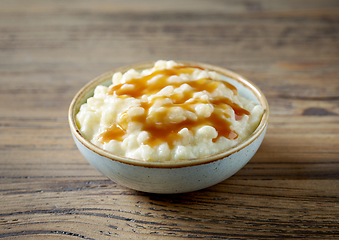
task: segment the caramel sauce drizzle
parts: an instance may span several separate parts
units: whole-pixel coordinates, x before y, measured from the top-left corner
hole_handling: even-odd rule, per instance
[[[197,69],[203,69],[199,67],[187,66],[178,66],[170,69],[157,70],[148,75],[129,80],[127,83],[133,85],[133,88],[121,88],[125,83],[118,84],[109,89],[108,94],[124,97],[133,97],[139,99],[144,95],[150,95],[158,92],[165,87],[170,85],[175,88],[180,86],[185,83],[192,87],[193,91],[186,91],[182,94],[173,94],[170,98],[174,103],[162,105],[168,110],[153,114],[151,119],[148,114],[149,110],[153,105],[156,99],[162,98],[165,99],[166,97],[153,98],[152,102],[141,102],[141,107],[145,110],[143,115],[131,118],[126,114],[127,117],[121,122],[113,124],[110,128],[106,129],[99,137],[99,142],[108,142],[113,139],[123,141],[126,134],[126,130],[129,122],[139,122],[143,124],[142,130],[147,131],[151,137],[144,143],[152,147],[162,144],[166,141],[171,149],[175,146],[179,136],[178,132],[186,127],[189,131],[193,131],[204,125],[214,126],[218,133],[218,137],[212,140],[215,142],[218,138],[222,136],[229,139],[236,139],[239,135],[231,129],[231,124],[229,120],[230,116],[226,113],[230,107],[234,110],[236,121],[241,120],[244,115],[250,115],[250,113],[226,97],[220,97],[219,99],[209,100],[205,102],[200,99],[194,99],[188,102],[187,100],[192,98],[195,92],[204,90],[211,93],[217,88],[220,82],[237,94],[237,90],[232,84],[222,81],[216,81],[209,78],[203,78],[193,81],[188,81],[177,83],[168,83],[167,80],[170,76],[178,76],[182,74],[192,74]],[[207,118],[199,118],[196,120],[187,119],[179,123],[167,123],[161,120],[165,119],[171,107],[180,107],[188,111],[194,111],[194,105],[200,103],[208,103],[213,105],[215,111]],[[155,123],[153,119],[158,119]],[[157,76],[156,80],[152,79]]]

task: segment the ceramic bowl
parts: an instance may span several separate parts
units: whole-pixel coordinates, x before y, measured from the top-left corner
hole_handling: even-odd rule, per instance
[[[123,73],[132,68],[136,70],[142,70],[153,66],[154,62],[139,64],[116,69],[106,73],[92,80],[79,91],[71,102],[68,115],[70,127],[76,145],[82,154],[93,167],[116,183],[123,185],[129,188],[145,192],[166,194],[190,192],[208,187],[216,184],[230,177],[238,171],[253,157],[263,140],[267,128],[268,122],[269,110],[267,100],[261,91],[252,83],[236,73],[223,68],[218,67],[201,63],[177,61],[177,62],[193,66],[199,66],[206,69],[218,72],[222,77],[222,81],[227,81],[235,86],[240,94],[249,99],[259,104],[265,109],[260,123],[256,130],[245,140],[231,149],[206,157],[178,162],[145,162],[115,155],[100,148],[94,145],[83,137],[76,124],[75,117],[81,106],[89,97],[93,96],[94,89],[98,85],[110,86],[112,75],[119,71]]]

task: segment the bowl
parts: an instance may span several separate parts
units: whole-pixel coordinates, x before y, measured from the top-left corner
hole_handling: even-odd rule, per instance
[[[165,194],[181,193],[194,191],[206,188],[221,182],[230,177],[241,169],[254,155],[263,141],[267,128],[268,122],[269,110],[268,103],[264,95],[258,87],[238,74],[226,69],[219,67],[202,63],[182,61],[176,61],[183,64],[200,67],[220,73],[222,80],[233,84],[238,90],[239,94],[259,104],[263,107],[264,111],[262,118],[257,128],[247,139],[230,149],[216,154],[192,160],[188,160],[177,162],[146,162],[115,155],[96,146],[84,138],[76,124],[75,117],[79,110],[81,105],[86,102],[89,97],[93,96],[94,90],[97,85],[101,85],[110,86],[113,73],[118,72],[123,73],[132,68],[136,70],[142,70],[153,66],[154,62],[143,63],[119,68],[106,73],[92,80],[77,93],[71,103],[69,108],[68,117],[71,131],[76,145],[82,154],[90,164],[106,177],[117,183],[132,189],[145,192]]]

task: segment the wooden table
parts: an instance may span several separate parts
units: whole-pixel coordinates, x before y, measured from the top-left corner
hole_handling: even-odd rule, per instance
[[[179,239],[183,238],[232,239],[310,238],[327,239],[339,238],[339,14],[339,2],[327,0],[311,1],[302,0],[280,1],[261,0],[227,1],[154,1],[50,1],[2,0],[0,6],[0,239],[107,239],[111,238],[134,239]],[[268,131],[263,143],[256,155],[245,167],[228,180],[209,188],[192,193],[173,195],[160,195],[144,193],[128,189],[109,180],[89,165],[77,149],[71,137],[67,119],[68,106],[75,93],[88,81],[106,71],[129,64],[158,59],[191,60],[213,64],[236,71],[257,84],[267,96],[271,112]]]

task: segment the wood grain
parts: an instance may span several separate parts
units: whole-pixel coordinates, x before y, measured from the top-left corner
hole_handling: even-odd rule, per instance
[[[246,0],[238,1],[134,1],[46,1],[2,0],[0,4],[0,222],[0,239],[107,239],[111,238],[130,239],[267,239],[278,238],[339,239],[339,43],[339,4],[336,0],[312,1],[300,0],[292,1]],[[119,66],[158,59],[193,60],[217,65],[238,72],[258,85],[268,98],[271,113],[268,132],[260,149],[251,161],[230,179],[207,189],[186,194],[170,195],[147,194],[128,189],[107,179],[90,166],[75,147],[68,127],[67,114],[69,103],[79,88],[96,76]]]

